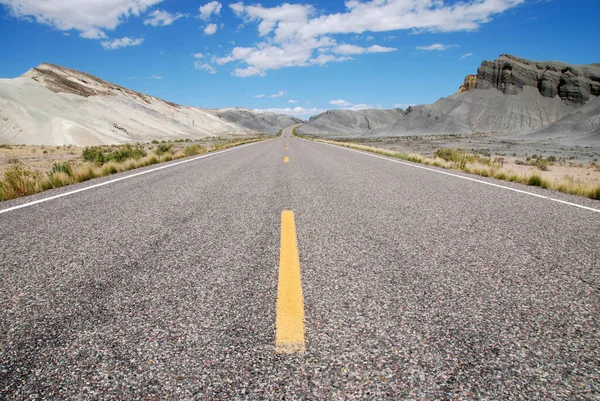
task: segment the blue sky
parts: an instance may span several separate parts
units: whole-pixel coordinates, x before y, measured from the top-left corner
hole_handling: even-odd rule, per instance
[[[600,8],[597,0],[419,0],[328,1],[322,0],[280,2],[268,0],[249,2],[162,0],[108,0],[100,1],[72,0],[0,0],[0,78],[13,78],[45,61],[84,71],[115,83],[177,103],[208,108],[241,107],[294,114],[305,118],[328,109],[377,107],[388,108],[432,102],[455,92],[467,74],[475,73],[481,61],[506,53],[535,60],[557,60],[578,64],[600,62]]]

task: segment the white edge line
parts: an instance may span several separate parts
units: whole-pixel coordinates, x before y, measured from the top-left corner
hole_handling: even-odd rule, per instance
[[[483,184],[508,190],[552,201],[598,213],[600,213],[600,209],[597,209],[566,201],[522,190],[485,181],[452,173],[431,168],[399,160],[395,160],[390,158],[377,155],[364,151],[349,148],[339,145],[335,145],[317,141],[309,141],[337,148],[343,149],[368,156],[413,167],[446,175]]]
[[[113,183],[132,178],[153,172],[169,168],[186,163],[220,154],[267,141],[258,141],[249,144],[241,145],[220,151],[210,153],[187,159],[166,165],[155,167],[151,169],[117,178],[107,181],[64,193],[56,195],[30,202],[5,209],[0,210],[0,214],[6,213],[12,211],[31,206],[77,193],[89,190]]]

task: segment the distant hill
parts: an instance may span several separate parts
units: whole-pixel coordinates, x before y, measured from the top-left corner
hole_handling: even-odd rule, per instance
[[[269,134],[276,134],[283,128],[303,122],[303,120],[287,115],[271,113],[258,113],[251,110],[239,108],[216,109],[216,115],[222,119],[254,131],[263,132]]]
[[[231,113],[180,105],[122,87],[85,73],[55,65],[45,63],[14,79],[0,79],[0,143],[50,145],[86,145],[146,142],[155,139],[194,139],[227,134],[244,136],[261,132],[272,134],[293,123],[296,119],[274,114],[264,115],[247,110],[241,110]],[[236,113],[246,115],[243,119],[233,117]]]
[[[566,137],[571,144],[594,142],[600,144],[597,133],[600,128],[600,109],[597,105],[600,92],[600,64],[578,66],[559,62],[544,62],[532,61],[508,55],[502,55],[496,60],[483,62],[475,75],[468,76],[456,94],[439,100],[432,104],[409,107],[405,110],[331,110],[311,118],[309,122],[298,130],[302,133],[326,136],[396,136],[475,133],[530,135],[537,132],[540,138],[552,134],[550,139],[564,141]],[[378,121],[367,125],[366,121]]]

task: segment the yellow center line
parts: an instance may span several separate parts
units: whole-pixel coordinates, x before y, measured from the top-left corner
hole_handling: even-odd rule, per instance
[[[275,352],[288,354],[305,352],[304,308],[301,281],[300,264],[297,244],[296,231],[293,211],[283,210],[281,218],[281,237],[280,260],[277,303],[276,330],[276,337]]]
[[[287,156],[284,157],[284,162],[287,163],[289,162],[289,157]]]

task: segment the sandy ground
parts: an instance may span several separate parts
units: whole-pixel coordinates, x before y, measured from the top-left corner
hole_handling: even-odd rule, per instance
[[[56,163],[61,164],[69,161],[77,163],[82,161],[81,156],[85,147],[79,146],[43,146],[21,145],[0,145],[0,175],[11,165],[16,163],[20,163],[35,170],[46,172],[52,169],[52,165]],[[172,146],[171,153],[175,153],[192,144],[196,144],[201,146],[206,149],[211,150],[216,145],[238,140],[253,139],[254,137],[241,138],[238,136],[233,135],[201,139],[189,142],[169,142]],[[158,145],[150,143],[143,143],[142,146],[148,151],[154,150]]]
[[[406,153],[417,153],[427,156],[432,156],[437,149],[444,148],[461,149],[469,153],[481,154],[495,158],[504,158],[504,170],[511,170],[522,175],[540,174],[544,178],[551,180],[567,180],[582,183],[600,183],[600,149],[592,147],[582,147],[562,146],[550,143],[518,141],[510,137],[494,137],[487,135],[445,135],[435,136],[350,139],[346,141]],[[534,165],[528,165],[516,164],[517,161],[527,163],[527,158],[534,155],[545,158],[553,156],[559,161],[548,167],[548,171],[542,171]],[[534,164],[535,160],[531,159],[529,163]]]
[[[357,142],[369,146],[373,146],[408,153],[413,152],[431,156],[437,149],[442,148],[462,149],[472,153],[479,153],[488,152],[492,155],[502,157],[526,158],[535,154],[545,157],[554,156],[558,159],[562,158],[577,162],[595,162],[600,161],[600,148],[594,147],[563,146],[543,141],[533,142],[520,140],[507,136],[494,136],[482,134],[472,134],[468,135],[447,135],[381,138],[367,138],[359,139],[353,138],[348,141]]]

